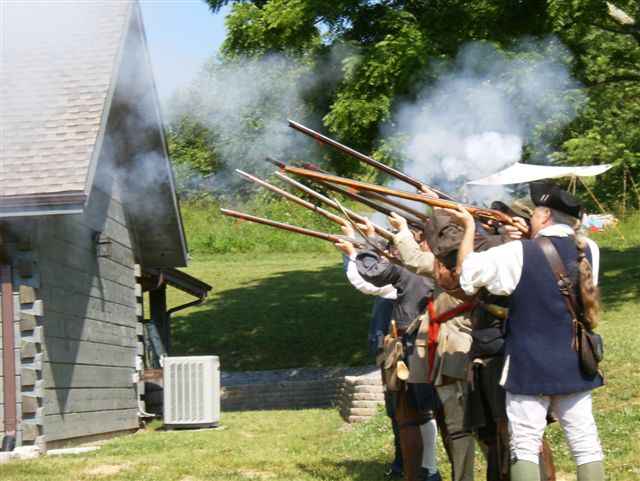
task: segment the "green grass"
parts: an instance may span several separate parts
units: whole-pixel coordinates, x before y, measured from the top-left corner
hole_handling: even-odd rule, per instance
[[[213,256],[197,259],[187,271],[214,286],[213,293],[206,303],[173,318],[173,352],[184,354],[215,354],[220,356],[224,370],[247,370],[297,367],[342,366],[362,365],[371,362],[367,355],[367,338],[372,299],[359,293],[349,286],[343,271],[341,256],[335,249],[325,254],[317,253],[240,254]],[[188,298],[172,290],[169,300],[171,305],[187,302]]]
[[[286,223],[334,234],[341,234],[339,227],[318,214],[285,200],[267,195],[259,194],[242,204],[230,200],[220,203],[210,199],[198,201],[182,201],[181,206],[183,220],[188,237],[188,244],[191,253],[197,255],[228,254],[252,252],[256,253],[277,252],[330,252],[332,248],[331,244],[320,240],[253,223],[224,216],[219,212],[220,207],[226,208]]]

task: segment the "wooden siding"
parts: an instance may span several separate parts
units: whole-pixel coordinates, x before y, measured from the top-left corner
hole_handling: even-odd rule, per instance
[[[134,381],[137,348],[134,258],[126,215],[115,191],[111,189],[112,179],[104,172],[99,172],[100,179],[94,188],[84,215],[45,218],[38,221],[38,270],[41,280],[39,294],[44,306],[43,378],[45,391],[44,410],[44,431],[48,442],[138,428],[137,386]],[[98,231],[112,240],[111,256],[98,258],[94,239]]]

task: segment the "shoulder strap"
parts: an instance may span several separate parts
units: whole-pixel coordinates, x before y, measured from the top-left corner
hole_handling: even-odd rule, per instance
[[[551,240],[544,236],[540,236],[534,240],[540,247],[550,265],[556,279],[560,291],[564,298],[570,313],[576,322],[578,319],[577,314],[578,310],[578,306],[571,280],[567,274],[564,264]]]

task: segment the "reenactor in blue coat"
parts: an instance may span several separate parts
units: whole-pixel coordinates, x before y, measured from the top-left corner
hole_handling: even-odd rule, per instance
[[[464,227],[465,231],[458,255],[461,287],[471,296],[483,287],[493,294],[511,296],[505,341],[506,354],[501,383],[505,389],[512,461],[511,481],[539,481],[538,456],[550,408],[562,427],[577,466],[578,481],[604,481],[603,454],[592,410],[591,390],[604,385],[600,372],[588,375],[581,364],[577,338],[581,328],[577,323],[586,324],[589,329],[595,327],[598,315],[597,282],[599,266],[599,251],[596,244],[575,232],[581,216],[581,206],[575,198],[555,185],[547,183],[536,183],[531,186],[532,201],[536,206],[531,219],[531,239],[510,242],[482,252],[472,252],[476,225],[472,216],[463,208],[458,211],[450,211]],[[558,271],[543,248],[549,242],[567,273],[561,287],[558,281]],[[571,295],[579,300],[578,314],[566,300]]]

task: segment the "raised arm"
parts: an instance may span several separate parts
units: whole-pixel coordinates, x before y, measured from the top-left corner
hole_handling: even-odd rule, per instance
[[[399,231],[393,236],[393,242],[399,253],[401,260],[405,267],[416,274],[432,278],[435,276],[435,256],[430,252],[423,251],[415,240],[412,233],[409,229],[406,221],[407,220],[395,213],[391,213],[393,214],[388,218],[391,225]]]

